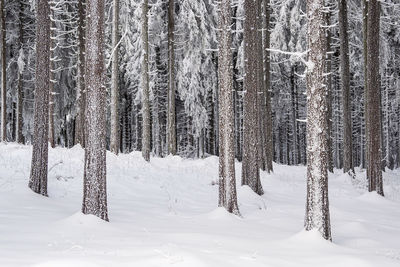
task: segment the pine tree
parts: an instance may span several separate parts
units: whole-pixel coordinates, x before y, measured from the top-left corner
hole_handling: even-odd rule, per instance
[[[77,74],[77,95],[76,99],[77,107],[77,115],[75,123],[75,144],[79,144],[83,147],[85,147],[85,125],[86,97],[84,76],[85,70],[85,4],[86,0],[78,1],[78,10],[77,33],[78,51]]]
[[[219,151],[219,206],[224,207],[227,211],[235,214],[239,214],[236,190],[235,167],[235,142],[233,96],[233,79],[232,56],[231,45],[232,47],[231,14],[231,9],[230,0],[223,0],[218,5],[219,11],[218,15],[219,39],[218,61],[219,83],[219,138],[220,142]]]
[[[5,9],[4,0],[0,0],[0,13],[1,35],[1,89],[1,141],[7,141],[7,105],[6,107],[7,99],[6,74],[6,26]]]
[[[176,134],[176,123],[175,90],[175,29],[174,13],[175,11],[174,4],[175,6],[174,0],[169,0],[168,11],[168,75],[168,97],[167,120],[167,138],[168,154],[174,155],[177,153]]]
[[[367,141],[367,178],[369,183],[368,190],[370,191],[374,191],[383,196],[382,165],[381,144],[381,102],[380,76],[379,63],[379,45],[380,23],[380,5],[378,0],[370,0],[368,3],[367,39],[367,62],[374,62],[374,64],[367,64],[367,96],[366,94],[367,106],[366,133]]]
[[[243,124],[244,130],[243,151],[242,180],[242,185],[248,185],[255,192],[260,195],[262,195],[263,191],[260,179],[259,160],[259,151],[260,147],[259,142],[259,110],[258,93],[260,88],[259,77],[260,79],[259,70],[260,65],[258,63],[259,56],[257,47],[258,37],[259,23],[257,14],[260,6],[259,0],[245,0],[244,5],[245,16],[244,25],[244,91],[245,89],[244,99]]]
[[[110,149],[112,153],[119,154],[120,143],[119,138],[120,134],[119,129],[119,64],[118,60],[119,56],[119,50],[118,46],[119,40],[119,0],[113,0],[113,16],[112,39],[112,66],[111,89],[111,124],[110,145]]]
[[[307,230],[317,229],[325,239],[331,240],[331,236],[328,195],[328,172],[327,111],[327,94],[324,76],[326,60],[326,35],[324,7],[324,0],[307,0],[307,11],[308,25],[307,23],[308,49],[307,76],[306,75],[307,89],[307,200],[306,205],[305,228]]]
[[[142,82],[143,92],[142,109],[143,125],[142,132],[142,153],[143,157],[146,161],[150,161],[150,118],[150,105],[149,70],[149,51],[148,28],[148,0],[143,0],[142,7],[142,34],[143,50],[142,75]]]
[[[348,24],[347,11],[347,0],[339,0],[339,13],[340,57],[341,84],[342,94],[343,118],[343,163],[343,171],[346,173],[350,171],[354,173],[353,163],[353,159],[352,155],[353,151],[352,140],[351,109],[350,90],[350,73],[349,50]]]
[[[104,61],[104,13],[105,0],[88,0],[87,5],[86,50],[85,85],[87,98],[86,117],[86,127],[87,135],[85,151],[84,184],[84,191],[82,209],[83,214],[92,214],[104,220],[108,221],[106,182],[106,142],[105,138],[106,126],[106,92],[104,84],[105,80]]]
[[[48,119],[49,101],[50,67],[50,8],[48,0],[37,0],[36,47],[36,64],[35,87],[34,116],[34,127],[33,144],[31,170],[29,182],[29,187],[35,192],[42,195],[47,196],[47,180],[48,158]]]

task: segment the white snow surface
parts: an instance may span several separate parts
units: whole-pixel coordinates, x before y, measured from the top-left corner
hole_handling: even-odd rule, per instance
[[[218,187],[215,183],[218,177],[218,157],[194,160],[177,157],[152,158],[150,163],[144,162],[140,152],[117,156],[107,153],[108,205],[110,222],[105,222],[93,216],[81,214],[83,163],[84,151],[79,147],[49,149],[49,198],[34,194],[28,187],[32,146],[10,144],[0,144],[0,266],[70,267],[127,266],[188,266],[192,267],[293,266],[329,266],[352,267],[375,266],[400,266],[400,170],[384,172],[385,198],[366,192],[365,173],[358,170],[356,181],[337,170],[329,179],[329,193],[333,243],[323,240],[317,231],[307,232],[303,230],[306,194],[305,166],[293,167],[274,165],[275,171],[272,175],[262,172],[261,178],[265,194],[261,197],[255,194],[247,187],[238,187],[238,202],[242,217],[236,217],[217,207]],[[236,163],[236,175],[240,184],[241,165]]]

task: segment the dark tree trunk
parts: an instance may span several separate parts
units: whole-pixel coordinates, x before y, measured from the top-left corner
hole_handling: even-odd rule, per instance
[[[308,43],[308,67],[306,80],[307,84],[307,197],[305,223],[305,230],[317,229],[325,239],[331,240],[331,236],[328,195],[328,172],[327,111],[327,89],[325,85],[324,73],[326,69],[326,31],[324,27],[325,21],[323,0],[307,0],[307,13],[308,23],[307,27]]]
[[[3,142],[7,141],[7,108],[6,103],[7,105],[6,71],[6,26],[5,19],[6,21],[5,14],[6,16],[5,9],[4,0],[0,0],[0,13],[1,35],[1,141]]]
[[[33,145],[31,169],[29,184],[29,187],[35,192],[47,196],[47,181],[48,159],[48,112],[49,108],[50,62],[50,8],[48,0],[38,0],[37,3],[36,47],[36,63],[35,86],[34,117],[34,126]]]
[[[219,151],[219,206],[224,207],[229,213],[239,214],[236,190],[235,167],[235,134],[234,123],[233,80],[232,53],[231,49],[232,43],[231,21],[232,15],[230,0],[223,0],[219,3],[218,22],[218,26],[220,30],[218,36],[219,50],[218,54],[219,102],[219,138],[220,142]]]
[[[257,15],[259,7],[259,0],[245,0],[244,5],[245,14],[244,27],[244,53],[245,63],[244,70],[245,74],[244,81],[244,106],[243,125],[244,129],[243,138],[243,154],[242,177],[242,185],[248,185],[255,192],[261,196],[263,193],[260,178],[259,167],[258,150],[260,149],[259,142],[258,112],[259,104],[257,95],[259,90],[259,71],[257,43],[258,41],[258,28],[259,24]]]
[[[83,214],[92,214],[104,220],[108,221],[106,182],[106,142],[105,138],[106,126],[106,91],[104,85],[105,78],[104,67],[104,0],[88,0],[87,5],[86,49],[86,57],[85,76],[87,100],[86,115],[86,123],[87,137],[85,151],[84,190],[82,209]]]
[[[376,0],[369,0],[368,4],[367,41],[367,62],[374,62],[374,64],[367,64],[367,81],[368,85],[367,90],[367,121],[367,153],[367,178],[369,182],[368,191],[374,191],[383,196],[382,172],[381,135],[381,128],[380,85],[379,62],[379,44],[380,22],[380,3]]]

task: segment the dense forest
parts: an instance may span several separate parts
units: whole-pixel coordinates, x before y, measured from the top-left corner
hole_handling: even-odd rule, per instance
[[[218,205],[241,217],[237,196],[236,175],[241,175],[241,185],[247,185],[258,195],[264,194],[259,172],[274,173],[273,162],[280,165],[307,166],[307,189],[306,212],[304,225],[306,230],[318,229],[325,239],[332,240],[328,195],[328,175],[338,168],[355,179],[355,168],[366,169],[368,190],[384,196],[382,172],[400,167],[400,4],[397,0],[219,0],[0,0],[1,51],[1,141],[33,145],[29,186],[34,192],[48,196],[48,146],[70,148],[79,145],[85,149],[82,213],[95,215],[108,221],[106,182],[106,151],[121,155],[140,150],[146,162],[172,155],[193,159],[219,156]],[[241,174],[235,173],[235,161],[242,163]]]

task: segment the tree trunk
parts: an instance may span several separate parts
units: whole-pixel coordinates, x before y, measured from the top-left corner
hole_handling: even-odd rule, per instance
[[[119,126],[119,72],[118,59],[119,51],[118,47],[119,37],[119,0],[113,0],[114,5],[113,8],[113,20],[112,43],[112,47],[113,51],[112,58],[112,66],[111,89],[111,122],[110,145],[110,151],[118,155],[120,149]]]
[[[77,106],[78,112],[76,120],[75,129],[75,144],[79,144],[83,147],[85,147],[85,141],[86,137],[85,130],[86,99],[85,84],[84,78],[85,68],[85,4],[86,0],[78,1],[78,27],[77,31],[78,35],[78,46],[79,52],[78,56],[77,79]]]
[[[260,180],[259,168],[258,151],[260,149],[259,144],[258,110],[259,106],[258,102],[259,80],[259,71],[257,43],[259,37],[258,32],[259,25],[257,15],[259,6],[259,0],[245,0],[244,5],[245,16],[244,25],[244,53],[245,63],[244,70],[245,74],[244,81],[244,121],[243,154],[242,177],[242,185],[248,185],[255,192],[260,195],[262,195],[263,191]]]
[[[367,177],[369,184],[368,188],[370,192],[374,191],[383,196],[382,172],[381,137],[381,128],[380,85],[379,62],[379,43],[380,21],[380,3],[376,0],[369,0],[368,4],[367,41],[367,62],[374,62],[374,64],[367,64],[367,81],[368,85],[367,90],[367,137],[367,163]]]
[[[142,75],[143,96],[142,111],[143,120],[142,147],[142,153],[143,157],[146,161],[150,161],[150,114],[149,83],[149,53],[148,30],[148,0],[143,0],[142,9],[142,34],[143,50]]]
[[[239,215],[239,211],[237,201],[235,171],[235,134],[234,123],[233,80],[232,53],[231,49],[232,43],[231,21],[232,15],[230,0],[223,0],[219,2],[218,23],[219,30],[218,38],[219,50],[218,54],[219,100],[219,138],[220,142],[219,151],[219,206],[223,207],[229,212]]]
[[[176,155],[177,151],[176,136],[176,119],[175,96],[175,44],[174,33],[175,29],[174,16],[174,0],[169,0],[168,15],[168,69],[169,73],[168,80],[168,99],[167,122],[167,134],[168,154]]]
[[[57,34],[55,22],[55,16],[54,7],[51,6],[50,9],[51,19],[52,17],[50,24],[51,24],[50,35],[50,63],[49,67],[50,69],[49,74],[50,78],[49,89],[49,114],[48,112],[49,120],[49,128],[48,143],[49,141],[51,147],[53,148],[55,147],[54,126],[54,107],[55,103],[54,98],[55,93],[54,90],[55,77],[54,76],[55,66],[54,61],[56,60],[54,50],[56,46],[55,47],[55,42],[54,38],[56,38]],[[54,6],[54,3],[50,3],[53,4]]]
[[[29,183],[29,187],[35,192],[42,195],[47,196],[47,181],[48,159],[48,116],[49,106],[50,62],[50,8],[48,0],[37,0],[37,7],[36,46],[36,63],[35,86],[34,117],[34,127],[33,144],[31,170]]]
[[[265,160],[264,164],[268,173],[273,172],[273,167],[272,163],[273,159],[273,129],[271,104],[270,85],[271,76],[270,73],[270,52],[266,49],[270,49],[270,30],[269,32],[270,24],[270,0],[264,0],[265,19],[264,24],[264,67],[263,65],[264,73],[264,85],[265,107],[264,121],[265,133],[265,142],[264,146]]]
[[[343,171],[346,173],[350,171],[354,173],[352,154],[352,132],[351,117],[351,113],[350,86],[350,74],[349,51],[348,26],[347,11],[347,0],[339,0],[339,18],[340,52],[340,60],[341,80],[342,98],[343,120]]]
[[[368,0],[363,0],[363,53],[364,67],[363,65],[364,73],[364,118],[365,124],[364,128],[365,136],[364,156],[365,166],[368,162],[368,154],[369,156],[368,149],[369,151],[368,144],[368,127],[369,129],[368,122],[368,102],[367,98],[368,92],[368,79],[367,75],[368,55],[368,37],[367,39],[368,31]]]
[[[324,78],[326,55],[326,32],[324,27],[326,20],[325,20],[323,0],[307,0],[307,13],[308,23],[307,27],[308,45],[308,67],[306,80],[307,84],[307,197],[305,223],[305,229],[308,231],[316,228],[326,240],[331,240],[331,236],[328,195],[328,173],[327,110],[327,90],[325,85]]]
[[[0,0],[0,12],[1,34],[1,69],[2,67],[1,74],[1,141],[3,142],[7,141],[7,109],[6,105],[7,101],[6,74],[6,26],[5,19],[6,21],[5,14],[6,16],[5,9],[4,0]]]
[[[18,3],[20,4],[19,17],[19,40],[20,44],[18,64],[18,71],[17,100],[16,123],[16,142],[21,144],[24,142],[23,137],[22,131],[23,127],[23,81],[24,63],[23,65],[24,59],[24,51],[23,47],[24,37],[23,20],[24,12],[24,5],[22,0]]]
[[[106,142],[105,138],[106,126],[106,91],[104,85],[105,76],[104,69],[104,13],[105,0],[88,0],[87,5],[86,49],[86,56],[85,77],[87,100],[86,124],[87,136],[85,151],[84,186],[84,192],[82,210],[83,214],[92,214],[104,220],[108,221],[106,183]]]

